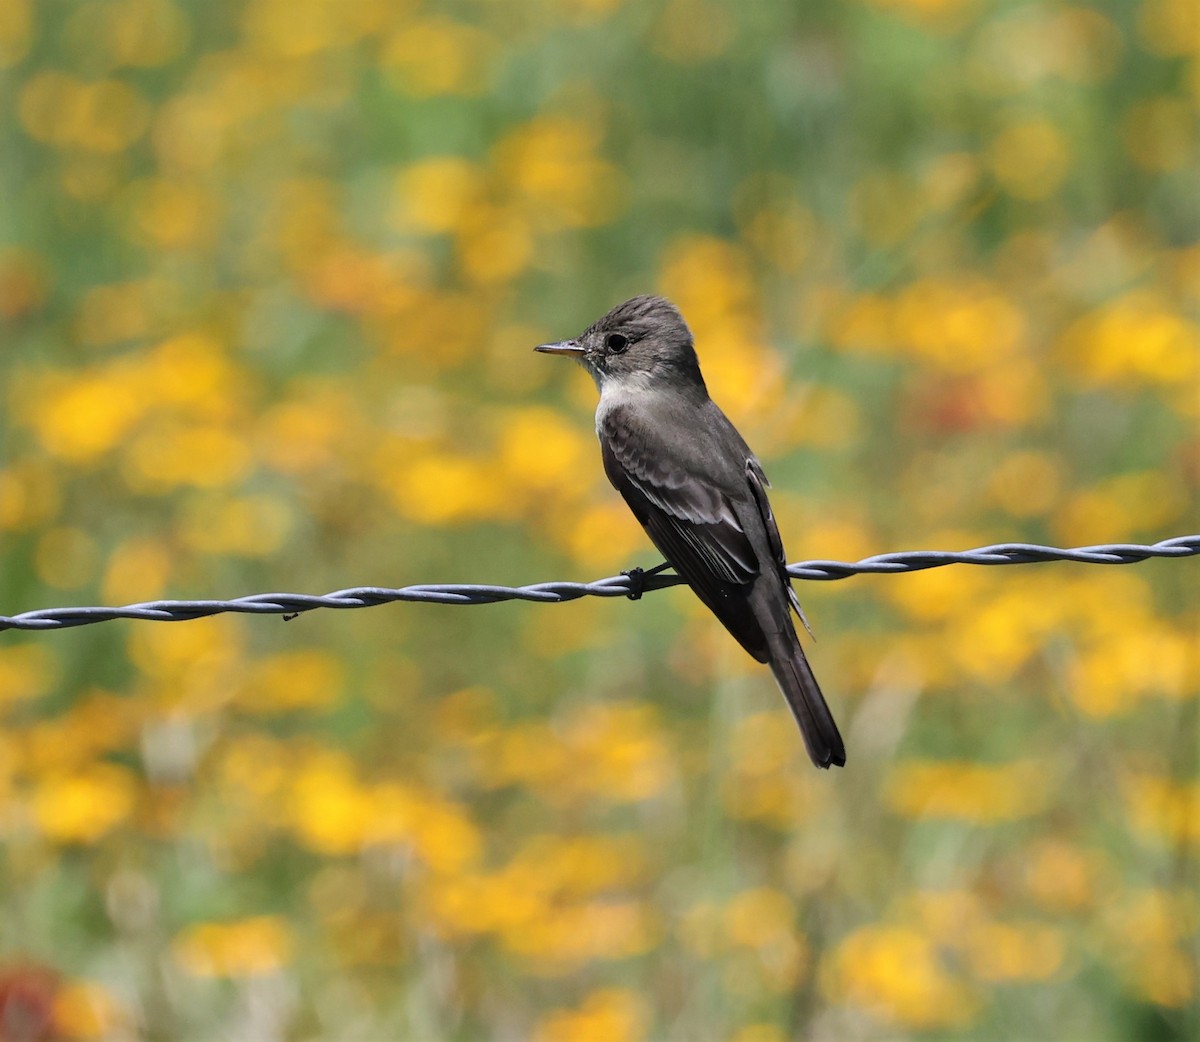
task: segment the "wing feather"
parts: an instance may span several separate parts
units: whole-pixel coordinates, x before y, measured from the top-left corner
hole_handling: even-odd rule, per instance
[[[605,471],[659,550],[746,650],[759,661],[766,661],[767,645],[761,626],[747,599],[760,567],[758,557],[738,518],[729,496],[681,467],[669,467],[616,415],[609,413],[600,432]]]

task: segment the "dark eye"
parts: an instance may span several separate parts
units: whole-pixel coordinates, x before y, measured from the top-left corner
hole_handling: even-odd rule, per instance
[[[623,353],[627,348],[629,344],[628,338],[624,335],[619,333],[610,333],[606,338],[606,346],[609,353],[616,354]]]

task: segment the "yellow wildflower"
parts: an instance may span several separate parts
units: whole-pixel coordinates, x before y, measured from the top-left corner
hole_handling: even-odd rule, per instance
[[[859,1006],[890,1022],[913,1029],[960,1027],[972,1022],[978,1007],[978,1000],[965,985],[950,974],[932,940],[922,933],[907,927],[876,925],[859,929],[841,941],[825,968],[824,989],[831,1001]]]
[[[993,141],[989,150],[990,165],[1001,185],[1011,194],[1021,199],[1034,201],[1046,199],[1057,191],[1069,172],[1072,162],[1071,149],[1063,133],[1046,119],[1030,119],[1007,126]]]
[[[396,88],[420,97],[450,94],[474,95],[482,92],[487,82],[487,73],[495,43],[482,29],[440,17],[429,17],[408,22],[385,44],[382,61]]]
[[[53,842],[88,844],[95,842],[129,818],[133,811],[136,797],[136,784],[133,773],[126,768],[110,763],[96,763],[73,773],[48,777],[39,784],[34,792],[32,808],[35,822],[44,835]]]
[[[201,922],[188,927],[175,938],[172,947],[176,960],[185,971],[194,976],[239,978],[260,976],[277,972],[290,961],[293,944],[290,929],[284,920],[276,916],[256,916],[228,922]]]
[[[887,786],[887,801],[895,811],[907,817],[964,821],[985,825],[1025,818],[1040,811],[1052,796],[1053,778],[1047,776],[1048,765],[1032,761],[1021,761],[995,766],[975,764],[964,761],[930,761],[911,760],[901,762],[892,771]]]
[[[325,709],[335,704],[341,698],[344,681],[341,662],[328,652],[313,649],[274,655],[254,662],[251,666],[239,699],[239,704],[254,711],[271,713],[303,709]]]
[[[646,1038],[647,1014],[642,1001],[634,992],[627,989],[608,988],[591,991],[577,1010],[557,1009],[543,1018],[534,1031],[533,1042],[633,1042],[639,1042]]]
[[[16,64],[26,55],[32,38],[33,14],[30,0],[11,0],[0,5],[0,68],[5,68]]]
[[[98,1039],[110,1037],[125,1026],[126,1015],[116,997],[99,983],[82,980],[66,982],[54,995],[54,1026],[66,1039]]]

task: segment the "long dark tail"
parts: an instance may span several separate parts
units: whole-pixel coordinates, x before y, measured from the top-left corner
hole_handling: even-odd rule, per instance
[[[800,728],[807,750],[814,764],[820,768],[845,765],[845,749],[839,731],[789,620],[784,629],[767,634],[770,667],[780,688],[786,699]]]

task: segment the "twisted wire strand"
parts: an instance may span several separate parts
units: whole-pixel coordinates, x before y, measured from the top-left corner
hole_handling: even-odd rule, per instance
[[[569,602],[586,596],[639,598],[640,594],[681,584],[684,580],[660,567],[644,572],[639,569],[587,583],[554,581],[514,587],[480,584],[425,584],[400,588],[358,587],[340,590],[322,596],[290,593],[264,593],[227,600],[164,600],[114,607],[90,606],[38,609],[0,618],[0,630],[56,630],[119,619],[154,621],[185,621],[225,613],[294,615],[320,608],[354,609],[401,601],[463,605],[489,604],[512,600],[551,603]],[[1123,566],[1153,558],[1181,558],[1200,554],[1200,535],[1184,535],[1151,544],[1106,544],[1067,549],[1022,543],[1002,543],[965,551],[907,551],[875,555],[856,562],[813,560],[790,564],[787,572],[796,579],[832,581],[862,574],[891,574],[924,570],[953,564],[1008,565],[1062,561]]]

